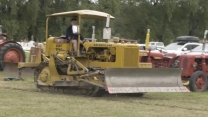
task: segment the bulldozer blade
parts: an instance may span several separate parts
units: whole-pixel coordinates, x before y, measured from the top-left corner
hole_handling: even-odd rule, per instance
[[[107,88],[109,93],[133,93],[152,92],[189,92],[189,90],[185,87],[184,87],[182,83],[181,78],[182,69],[170,68],[108,68],[106,69],[105,70],[105,79]]]
[[[4,64],[5,66],[3,72],[3,74],[7,76],[8,77],[19,77],[20,73],[19,75],[18,63],[11,63],[5,62]],[[35,69],[29,68],[22,68],[21,72],[21,76],[25,77],[26,76],[34,76],[34,73]]]

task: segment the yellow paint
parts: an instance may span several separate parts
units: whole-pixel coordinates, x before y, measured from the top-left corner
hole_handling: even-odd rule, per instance
[[[145,49],[148,50],[149,48],[148,44],[149,46],[150,35],[150,29],[148,29],[147,32],[146,36],[146,40],[145,45],[146,43]]]
[[[182,80],[182,82],[184,86],[188,86],[189,84],[189,80]]]
[[[80,37],[81,31],[80,29],[81,27],[80,23],[81,25],[81,17],[82,16],[78,15],[78,23],[79,21],[78,26],[79,24],[78,33],[79,33],[78,36],[78,43],[76,44],[78,44],[77,48],[78,46],[77,53],[78,58],[80,55],[80,50],[79,52],[80,48],[80,41],[81,35]]]
[[[35,67],[39,65],[41,63],[39,62],[27,62],[29,63],[23,62],[19,62],[18,64],[18,68],[29,67]]]
[[[118,43],[110,42],[109,40],[105,42],[85,42],[84,45],[83,45],[87,53],[83,55],[78,51],[76,56],[74,56],[74,55],[71,42],[67,43],[64,39],[60,39],[57,37],[49,37],[48,39],[48,23],[49,17],[58,16],[61,14],[55,14],[53,15],[49,15],[46,21],[46,46],[42,56],[40,54],[39,58],[43,56],[43,58],[39,60],[49,61],[49,65],[44,68],[38,78],[41,82],[42,83],[48,85],[52,85],[56,81],[66,80],[70,81],[71,80],[75,80],[80,81],[81,79],[80,75],[87,73],[89,71],[87,67],[91,66],[92,67],[97,67],[105,69],[106,68],[152,68],[152,64],[150,63],[140,63],[139,60],[139,56],[147,56],[147,53],[138,53],[140,52],[140,48],[137,44],[125,43]],[[55,59],[57,57],[62,61],[66,63],[74,62],[79,68],[79,73],[77,70],[71,69],[72,64],[68,64],[68,66],[66,69],[66,75],[60,75],[57,70],[56,68]],[[96,83],[105,85],[105,82],[104,82],[100,79],[98,75],[93,76],[87,77],[88,81],[90,81]],[[147,33],[146,40],[146,49],[148,49],[148,45],[150,36],[150,32],[149,28]],[[79,25],[79,27],[81,23],[81,19],[83,14],[76,14],[78,17]],[[78,50],[79,50],[80,46],[80,34],[78,37]],[[72,16],[68,12],[66,16]],[[99,16],[103,18],[102,14],[98,14]],[[80,27],[79,29],[79,33],[82,33],[80,32]],[[73,74],[76,77],[72,77]],[[87,15],[86,17],[91,17]],[[95,17],[93,14],[92,17]],[[96,16],[97,19],[99,17],[97,16]],[[38,62],[42,62],[40,61],[38,60]]]
[[[48,79],[50,84],[54,82],[55,81],[61,80],[60,76],[59,75],[55,65],[55,61],[53,56],[50,57],[49,66],[50,75],[49,79]]]
[[[45,38],[47,41],[48,37],[48,26],[49,16],[46,20],[46,38]]]

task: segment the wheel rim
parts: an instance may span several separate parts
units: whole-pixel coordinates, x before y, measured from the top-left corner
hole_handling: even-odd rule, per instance
[[[4,55],[4,62],[12,62],[16,63],[24,61],[23,60],[23,56],[21,52],[17,49],[12,49],[14,48],[7,50]]]
[[[206,82],[204,77],[202,76],[198,76],[196,80],[195,85],[198,90],[202,90],[205,86],[205,84]]]

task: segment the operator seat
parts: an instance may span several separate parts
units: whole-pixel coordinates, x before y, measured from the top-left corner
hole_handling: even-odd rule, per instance
[[[65,44],[69,45],[69,49],[68,47],[69,50],[73,50],[72,43],[70,43],[70,41],[64,36],[59,36],[61,37],[57,37],[54,39],[54,43],[57,44],[62,44],[67,45]]]
[[[60,36],[59,38],[55,39],[55,41],[53,42],[58,43],[69,43],[69,40],[65,37],[67,36]]]
[[[68,44],[66,43],[70,44],[71,50],[73,50],[73,44],[69,42],[71,41],[65,37],[67,36],[61,36],[57,38],[54,40],[54,43],[59,44]],[[81,43],[80,45],[80,52],[83,53],[84,53],[84,47]]]

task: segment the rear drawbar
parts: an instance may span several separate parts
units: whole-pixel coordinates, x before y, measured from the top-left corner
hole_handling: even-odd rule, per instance
[[[5,67],[4,65],[3,75],[4,74],[8,76],[6,77],[16,77],[20,78],[22,76],[34,76],[34,73],[35,69],[29,68],[23,68],[23,70],[20,69],[18,67],[18,63],[14,63],[4,62]],[[21,74],[20,75],[20,71],[18,70],[21,70]]]

